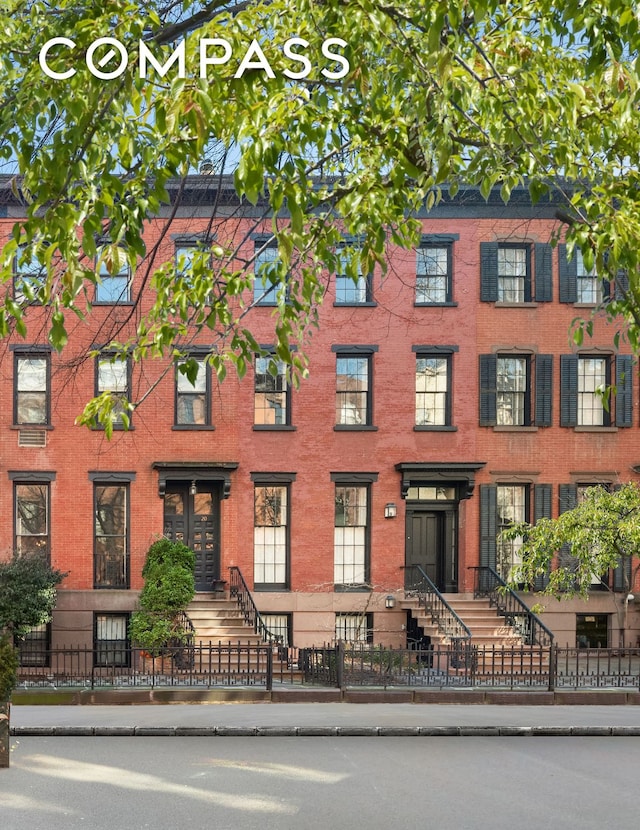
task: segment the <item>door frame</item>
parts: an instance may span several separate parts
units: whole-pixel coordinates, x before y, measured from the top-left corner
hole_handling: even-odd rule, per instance
[[[407,503],[405,514],[405,572],[409,581],[410,577],[409,553],[413,550],[412,527],[412,520],[415,515],[437,514],[442,517],[442,522],[438,532],[442,537],[442,550],[436,553],[436,586],[441,592],[452,593],[458,593],[459,576],[458,571],[459,564],[458,549],[458,501],[452,501],[413,501]]]

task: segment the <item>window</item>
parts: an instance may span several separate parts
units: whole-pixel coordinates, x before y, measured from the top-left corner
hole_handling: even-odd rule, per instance
[[[274,613],[261,613],[260,616],[268,630],[274,635],[280,638],[281,646],[288,647],[292,645],[291,620],[291,614],[287,613],[280,614]]]
[[[210,425],[210,367],[204,359],[191,358],[190,360],[197,368],[196,374],[192,381],[178,366],[176,370],[175,420],[176,426],[205,426]]]
[[[19,659],[21,667],[46,667],[50,665],[51,631],[50,624],[43,624],[33,628],[29,631],[19,640],[17,644],[19,651]]]
[[[534,244],[520,243],[484,242],[480,244],[481,301],[520,304],[532,301],[549,303],[552,299],[552,250],[550,245],[539,243]]]
[[[593,614],[589,615],[581,614],[576,614],[576,647],[580,649],[587,648],[607,648],[609,643],[610,615],[606,614]]]
[[[500,537],[500,533],[514,522],[529,521],[537,522],[540,518],[551,518],[552,485],[548,484],[533,484],[505,483],[496,485],[480,485],[480,565],[494,568],[505,580],[510,577],[514,568],[521,562],[520,550],[523,540],[503,541]],[[543,590],[547,582],[546,575],[539,575],[532,587],[535,591]]]
[[[373,642],[373,615],[370,613],[342,613],[336,613],[335,620],[335,640],[343,642],[365,644]]]
[[[603,283],[598,277],[594,268],[587,270],[584,264],[583,259],[582,252],[578,249],[575,254],[576,260],[576,299],[577,303],[594,304],[598,305],[602,303],[603,297]]]
[[[368,507],[368,486],[361,486],[336,484],[335,491],[334,558],[334,584],[344,586],[366,587],[368,580],[369,558],[368,549],[369,542],[368,535],[369,512]]]
[[[372,355],[359,353],[349,354],[344,353],[337,356],[336,373],[336,425],[342,427],[363,428],[372,424]]]
[[[355,305],[370,304],[372,300],[371,275],[363,275],[361,271],[360,257],[358,249],[353,246],[345,246],[338,252],[338,269],[335,276],[336,300],[336,305]]]
[[[129,614],[97,613],[94,617],[95,639],[95,667],[125,667],[130,665],[130,642],[128,636]]]
[[[290,391],[286,375],[286,368],[283,362],[268,355],[256,357],[254,384],[254,426],[285,426],[290,424]]]
[[[552,421],[553,377],[553,355],[488,354],[479,356],[480,376],[480,425],[485,426],[521,427],[526,426],[550,426]]]
[[[609,413],[605,410],[603,394],[608,384],[608,374],[609,362],[607,358],[599,357],[581,357],[578,361],[578,425],[587,426],[598,426],[609,425]]]
[[[278,279],[276,274],[278,261],[278,250],[276,246],[256,242],[254,265],[255,275],[253,304],[262,305],[277,305]]]
[[[254,585],[264,588],[285,588],[288,584],[289,541],[288,532],[288,485],[269,485],[256,483],[254,487]]]
[[[211,253],[209,245],[203,240],[193,240],[177,243],[175,250],[176,274],[176,281],[181,283],[181,287],[189,289],[193,307],[210,305],[212,300],[212,289],[213,277],[211,267]]]
[[[498,485],[496,494],[497,498],[497,529],[498,535],[513,524],[528,521],[529,509],[529,488],[525,485]],[[522,561],[520,551],[523,541],[519,536],[517,539],[509,541],[499,539],[497,553],[497,572],[503,579],[508,580],[514,570]]]
[[[20,425],[49,425],[50,413],[49,386],[49,357],[45,354],[25,354],[15,353],[14,362],[14,380],[15,384],[14,407],[14,423]]]
[[[126,484],[109,485],[94,484],[95,519],[94,532],[94,588],[129,588],[128,513],[128,488]]]
[[[421,246],[416,252],[416,289],[415,304],[420,305],[441,305],[451,302],[452,297],[451,286],[451,245],[438,245],[434,244]]]
[[[580,355],[561,355],[561,426],[594,428],[611,426],[622,427],[630,427],[633,423],[633,373],[634,361],[631,355],[605,355]],[[608,399],[604,396],[606,391],[610,387],[615,369],[615,395],[612,389],[608,395]]]
[[[124,427],[121,415],[129,412],[127,405],[129,398],[129,364],[126,358],[103,356],[97,359],[97,379],[96,383],[98,395],[109,391],[113,400],[113,408],[111,414],[111,418],[114,428]]]
[[[14,294],[16,301],[22,304],[37,303],[41,302],[39,294],[40,290],[45,287],[47,276],[45,268],[40,263],[35,253],[29,251],[27,247],[21,246],[14,260]]]
[[[416,409],[415,422],[417,426],[445,426],[450,424],[450,357],[441,355],[416,354],[416,376],[415,380],[416,400]]]
[[[49,556],[49,485],[45,483],[16,482],[14,486],[15,508],[15,550],[20,556],[37,554]]]
[[[566,245],[560,244],[558,248],[559,282],[559,300],[563,303],[581,303],[593,305],[599,305],[614,296],[621,296],[623,291],[628,289],[628,277],[624,271],[618,272],[614,279],[601,279],[593,268],[588,270],[585,265],[582,253],[578,248],[574,250],[570,260]]]
[[[98,272],[98,278],[95,291],[95,303],[113,304],[130,302],[131,298],[130,294],[131,272],[123,252],[118,252],[118,262],[114,262],[108,255],[103,254],[99,255],[97,264]]]

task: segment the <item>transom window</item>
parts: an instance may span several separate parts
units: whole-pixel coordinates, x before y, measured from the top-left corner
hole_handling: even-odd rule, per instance
[[[429,305],[445,304],[451,300],[451,246],[428,245],[418,248],[416,252],[416,290],[415,303],[420,305],[424,304]]]
[[[254,425],[284,426],[290,423],[289,388],[287,381],[285,364],[267,355],[256,357],[254,387]]]
[[[47,355],[21,354],[15,354],[15,386],[14,423],[21,425],[44,425],[49,423],[49,360]]]
[[[334,560],[334,582],[338,585],[363,586],[367,584],[368,572],[368,486],[360,486],[336,485],[335,492]]]
[[[422,355],[418,354],[416,360],[416,375],[415,379],[416,399],[416,411],[415,422],[417,426],[443,426],[449,424],[450,419],[449,412],[449,370],[450,360],[449,356]]]
[[[49,556],[49,485],[45,483],[16,483],[14,487],[15,507],[15,550],[20,556],[37,554]]]
[[[527,421],[527,401],[529,384],[528,380],[529,372],[529,360],[525,357],[502,357],[498,356],[496,367],[497,374],[496,409],[496,424],[501,425],[525,425]]]
[[[528,246],[506,245],[499,245],[497,251],[498,261],[498,301],[514,303],[520,303],[531,300],[530,271],[530,251]]]

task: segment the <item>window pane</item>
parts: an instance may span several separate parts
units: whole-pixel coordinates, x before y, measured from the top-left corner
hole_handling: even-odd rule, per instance
[[[529,298],[525,296],[525,289],[527,273],[527,265],[528,249],[515,247],[498,247],[498,300],[505,302],[523,302]]]
[[[277,286],[273,284],[266,272],[272,270],[269,266],[278,260],[278,251],[277,247],[269,247],[263,248],[258,245],[254,263],[255,274],[254,287],[254,302],[258,304],[273,304],[277,302]]]
[[[417,357],[416,364],[416,425],[446,425],[447,421],[448,364],[448,358],[430,357]]]
[[[527,358],[497,358],[497,425],[524,425],[526,421],[525,409],[527,385]]]
[[[369,642],[370,638],[367,615],[356,613],[337,613],[335,623],[335,636],[336,640],[352,643],[365,643]]]
[[[334,558],[334,583],[339,584],[366,585],[367,537],[367,498],[368,490],[366,486],[336,486],[335,497]]]
[[[368,418],[369,359],[357,357],[337,357],[336,417],[336,424],[368,424]]]
[[[288,539],[287,532],[287,486],[255,486],[254,491],[254,582],[262,584],[275,584],[284,585],[287,580]]]
[[[96,633],[95,658],[97,666],[127,666],[129,662],[128,615],[110,614],[97,614],[95,618]]]
[[[576,250],[575,254],[576,258],[577,284],[577,302],[593,304],[600,304],[602,301],[602,282],[598,277],[594,269],[588,270],[585,267],[581,250]]]
[[[207,367],[204,361],[197,361],[197,373],[193,385],[185,373],[177,371],[176,378],[176,423],[180,425],[203,425],[208,423],[207,390]]]
[[[127,587],[127,487],[123,485],[96,485],[95,490],[95,584],[97,588],[118,587]]]
[[[449,248],[443,247],[430,246],[430,247],[419,248],[416,252],[416,303],[428,303],[433,304],[444,303],[448,300],[447,293],[448,269]]]
[[[497,488],[498,533],[515,523],[527,521],[527,485],[504,485]],[[520,552],[523,541],[522,537],[518,538],[512,541],[504,541],[498,538],[497,553],[497,571],[506,581],[511,577],[513,569],[522,562]]]
[[[269,371],[269,367],[274,362],[268,357],[258,357],[256,360],[254,398],[254,424],[265,424],[282,425],[288,423],[287,402],[287,386],[285,365],[280,361],[276,361],[277,373],[274,377]]]
[[[128,384],[127,381],[127,360],[117,359],[113,361],[109,360],[99,360],[98,386],[99,392],[109,391],[126,393]]]
[[[605,422],[605,416],[604,401],[602,396],[607,384],[607,358],[580,358],[578,362],[578,424],[582,426],[602,426]]]
[[[38,301],[37,294],[46,282],[46,273],[44,268],[40,263],[34,253],[29,254],[25,254],[22,247],[14,262],[15,275],[14,279],[15,297],[18,302],[27,301]],[[26,256],[26,260],[22,258]]]
[[[16,549],[19,554],[48,553],[48,484],[17,484],[15,488],[16,510]]]

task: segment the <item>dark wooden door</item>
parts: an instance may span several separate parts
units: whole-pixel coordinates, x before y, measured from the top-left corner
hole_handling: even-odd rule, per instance
[[[164,502],[164,535],[172,540],[182,542],[193,550],[196,558],[195,569],[195,579],[196,591],[211,591],[215,580],[220,580],[219,533],[219,494],[214,488],[191,496],[188,485],[167,485]]]
[[[408,588],[418,576],[418,572],[412,566],[419,565],[439,590],[444,590],[443,577],[445,536],[444,532],[445,524],[445,513],[441,511],[407,511],[406,562],[406,584]]]

